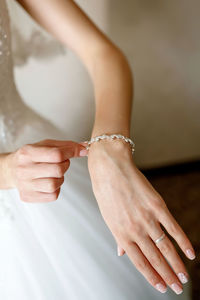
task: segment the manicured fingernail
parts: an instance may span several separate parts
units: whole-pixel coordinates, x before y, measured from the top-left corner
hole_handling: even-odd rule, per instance
[[[195,256],[196,258],[194,251],[192,249],[188,249],[187,248],[186,253],[189,259],[193,260],[194,258],[195,260]]]
[[[82,156],[86,156],[88,154],[88,150],[86,149],[84,149],[80,151],[79,155]]]
[[[188,279],[185,274],[180,272],[180,273],[177,274],[179,279],[181,282],[182,283],[184,284],[188,282]]]
[[[166,287],[161,283],[159,283],[155,285],[156,289],[162,293],[165,293],[167,291],[167,287]]]
[[[177,294],[181,294],[183,291],[183,290],[177,283],[173,283],[171,286],[172,290]]]

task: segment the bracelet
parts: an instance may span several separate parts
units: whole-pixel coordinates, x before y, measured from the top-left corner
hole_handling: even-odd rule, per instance
[[[104,135],[100,135],[92,138],[88,141],[83,141],[88,144],[86,147],[87,150],[89,150],[90,145],[95,142],[98,141],[102,140],[103,139],[110,139],[112,140],[116,138],[119,139],[123,139],[123,140],[131,145],[131,148],[132,154],[134,153],[135,149],[134,150],[135,144],[131,139],[120,134],[110,134],[112,135],[102,134]]]

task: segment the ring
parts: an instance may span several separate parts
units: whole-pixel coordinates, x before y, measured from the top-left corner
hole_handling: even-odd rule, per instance
[[[164,239],[165,235],[165,233],[163,233],[159,238],[155,240],[155,244],[157,244],[162,240]]]

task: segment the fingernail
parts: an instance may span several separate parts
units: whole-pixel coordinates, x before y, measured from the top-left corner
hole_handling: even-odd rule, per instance
[[[121,253],[119,248],[117,248],[117,252],[118,256],[121,256]]]
[[[180,272],[180,273],[177,274],[179,279],[181,282],[182,283],[184,284],[188,282],[188,279],[185,274]]]
[[[166,287],[161,283],[159,283],[155,285],[156,289],[162,293],[165,293],[167,291],[167,287]]]
[[[88,150],[86,149],[84,149],[80,151],[79,155],[82,156],[86,156],[88,154]]]
[[[188,249],[187,248],[186,253],[189,259],[193,260],[193,258],[194,260],[196,256],[195,255],[194,251],[190,249]]]
[[[183,291],[183,290],[177,283],[173,283],[171,286],[172,290],[177,294],[181,294]]]

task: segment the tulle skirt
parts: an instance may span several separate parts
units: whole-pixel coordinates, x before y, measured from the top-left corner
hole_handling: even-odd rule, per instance
[[[163,299],[168,300],[179,299],[190,300],[190,284],[184,285],[184,292],[178,296],[168,288],[168,292],[164,294],[157,292],[136,269],[126,254],[121,257],[117,257],[117,246],[113,236],[104,221],[93,193],[87,166],[87,157],[71,159],[70,167],[65,174],[65,181],[62,186],[58,199],[54,202],[44,203],[27,203],[20,200],[18,189],[0,190],[0,278],[0,299],[5,300],[100,300],[150,300]]]

